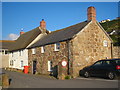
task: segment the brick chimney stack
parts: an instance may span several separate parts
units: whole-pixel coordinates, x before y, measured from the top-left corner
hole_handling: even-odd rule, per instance
[[[40,21],[40,26],[41,28],[46,29],[46,23],[43,18],[41,22]]]
[[[87,11],[87,15],[88,21],[91,20],[92,21],[96,21],[96,12],[95,7],[91,6],[92,7],[88,7]]]

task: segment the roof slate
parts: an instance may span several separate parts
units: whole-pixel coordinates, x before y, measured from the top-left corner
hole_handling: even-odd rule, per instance
[[[13,44],[10,48],[9,46],[9,51],[13,51],[26,48],[41,32],[42,31],[38,28],[40,27],[38,27],[36,28],[21,35],[20,36],[16,41],[14,44],[14,46]]]
[[[12,45],[13,45],[15,41],[9,40],[0,40],[0,49],[7,49]]]
[[[54,31],[49,34],[45,36],[39,40],[34,44],[29,47],[30,48],[39,47],[37,46],[42,46],[55,43],[63,41],[68,40],[72,38],[73,38],[74,34],[75,35],[83,29],[90,21],[85,21],[68,27],[66,28]]]

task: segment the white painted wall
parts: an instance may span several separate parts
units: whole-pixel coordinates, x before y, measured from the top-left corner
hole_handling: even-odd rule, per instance
[[[12,56],[12,53],[9,53],[9,66],[10,68],[14,68],[23,70],[24,68],[25,67],[21,67],[21,61],[23,61],[23,66],[28,66],[28,49],[23,49],[23,50],[14,51]],[[10,61],[13,60],[13,65],[14,66],[10,65]],[[20,56],[20,51],[21,51],[21,55]]]

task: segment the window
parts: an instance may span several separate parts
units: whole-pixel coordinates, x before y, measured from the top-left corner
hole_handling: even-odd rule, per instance
[[[60,49],[60,43],[56,43],[55,45],[54,43],[55,49],[55,51],[59,51]]]
[[[7,50],[2,50],[1,48],[0,53],[2,55],[3,55],[7,54]]]
[[[21,61],[21,67],[25,66],[23,65],[23,61]]]
[[[110,65],[110,61],[103,61],[103,63],[101,64],[106,65]]]
[[[11,52],[12,56],[13,58],[13,52]]]
[[[13,66],[14,65],[14,61],[12,59],[10,62],[10,66]]]
[[[23,50],[20,50],[19,52],[19,56],[22,56],[23,54]]]
[[[108,46],[108,43],[105,39],[103,42],[103,46],[106,47]]]
[[[9,51],[5,50],[5,55],[9,53],[7,52]]]
[[[32,54],[35,54],[36,53],[36,49],[34,47],[32,50]]]
[[[95,66],[102,65],[102,61],[98,61],[100,62],[97,62],[93,65]]]
[[[48,61],[48,71],[52,71],[52,62],[50,61]]]
[[[45,51],[45,47],[43,45],[41,48],[41,53],[44,53]]]

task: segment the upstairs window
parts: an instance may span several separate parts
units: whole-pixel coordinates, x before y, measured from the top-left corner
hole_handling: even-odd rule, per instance
[[[45,47],[43,45],[41,48],[41,53],[44,53],[45,51]]]
[[[7,55],[8,54],[8,50],[4,49],[5,50],[1,49],[0,51],[0,55]]]
[[[20,50],[19,52],[19,56],[22,56],[23,50]]]
[[[32,54],[35,54],[36,53],[36,49],[34,47],[32,50]]]
[[[7,52],[9,51],[5,50],[5,55],[9,53]]]
[[[60,49],[60,43],[55,43],[54,45],[55,51],[59,51]]]
[[[13,58],[13,51],[11,54]]]

